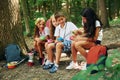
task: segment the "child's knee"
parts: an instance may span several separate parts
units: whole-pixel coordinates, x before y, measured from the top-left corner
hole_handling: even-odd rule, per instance
[[[78,49],[83,45],[79,44],[76,42],[75,44],[75,48]]]
[[[52,44],[49,44],[45,47],[48,49],[53,49],[54,48]]]
[[[56,48],[60,48],[64,46],[63,45],[61,42],[56,44]]]

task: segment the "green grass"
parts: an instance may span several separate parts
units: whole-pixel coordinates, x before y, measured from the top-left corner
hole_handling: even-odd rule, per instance
[[[109,21],[110,25],[112,26],[116,25],[120,25],[120,18],[116,18],[118,19],[114,19],[111,21]]]

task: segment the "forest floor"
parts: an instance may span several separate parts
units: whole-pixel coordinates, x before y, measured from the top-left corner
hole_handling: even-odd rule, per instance
[[[0,68],[0,80],[70,80],[74,75],[80,71],[81,70],[68,70],[64,69],[66,68],[67,65],[68,67],[70,60],[71,62],[71,58],[65,57],[63,57],[62,59],[61,57],[59,69],[56,73],[51,74],[48,70],[44,70],[41,68],[43,67],[38,64],[37,60],[35,60],[35,65],[31,67],[30,67],[27,65],[27,61],[21,64],[14,69],[9,69],[1,67]],[[120,42],[120,26],[115,26],[117,27],[112,27],[108,29],[105,29],[104,31],[104,35],[102,43],[103,44],[107,45],[108,44],[113,43]],[[33,47],[32,38],[27,38],[26,41],[28,45],[29,48],[32,48]],[[81,61],[83,59],[81,55],[78,55],[78,61]],[[108,52],[108,54],[112,54],[111,53],[113,50],[114,49],[110,49]],[[5,62],[6,61],[2,61],[1,63],[0,61],[0,65],[4,64]],[[118,49],[120,50],[119,47]]]

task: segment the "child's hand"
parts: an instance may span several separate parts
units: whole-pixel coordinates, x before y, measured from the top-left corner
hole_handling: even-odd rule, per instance
[[[72,33],[75,35],[81,35],[82,33],[82,31],[80,30],[74,30]]]
[[[52,39],[48,39],[47,41],[48,43],[52,43],[54,41]]]
[[[39,38],[35,38],[35,41],[39,42],[37,41],[41,40]]]
[[[56,41],[55,39],[55,44],[58,43],[57,39]]]
[[[72,35],[70,38],[70,40],[74,40],[77,35]]]
[[[79,36],[79,35],[75,37],[74,41],[88,41],[88,38],[87,37]]]

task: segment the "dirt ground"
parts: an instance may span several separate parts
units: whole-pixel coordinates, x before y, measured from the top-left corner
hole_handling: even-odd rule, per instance
[[[60,62],[59,69],[56,73],[51,74],[48,70],[44,70],[43,71],[42,66],[39,65],[36,59],[35,61],[35,65],[31,67],[30,68],[27,64],[27,61],[21,64],[14,69],[8,69],[4,67],[0,67],[0,80],[70,80],[74,75],[80,71],[81,70],[67,70],[65,69],[67,65],[69,65],[70,60],[71,62],[71,58],[67,57],[63,57]],[[120,27],[114,27],[113,29],[113,27],[109,29],[105,29],[104,31],[104,35],[102,44],[108,44],[116,42],[120,42],[120,36],[119,31],[120,33]],[[26,39],[27,45],[28,43],[29,48],[31,48],[33,44],[32,43],[32,38],[28,38],[30,39]],[[78,55],[78,61],[80,61],[84,58],[80,55]],[[1,65],[5,64],[5,61],[1,61],[0,64]],[[108,53],[109,54],[112,50],[109,50]]]

